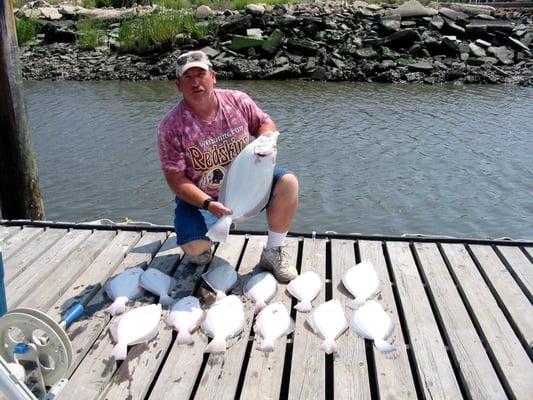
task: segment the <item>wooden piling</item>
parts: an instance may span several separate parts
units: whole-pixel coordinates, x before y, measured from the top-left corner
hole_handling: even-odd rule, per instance
[[[0,202],[2,217],[8,219],[44,219],[44,211],[39,182],[38,174],[24,100],[15,22],[11,0],[1,0],[0,5],[0,148]]]

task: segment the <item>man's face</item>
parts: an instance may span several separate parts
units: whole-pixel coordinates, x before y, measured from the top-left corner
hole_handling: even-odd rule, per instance
[[[213,91],[214,86],[216,82],[216,76],[213,70],[207,70],[197,67],[192,67],[185,72],[176,82],[176,86],[186,100],[190,102],[201,100],[210,95]]]

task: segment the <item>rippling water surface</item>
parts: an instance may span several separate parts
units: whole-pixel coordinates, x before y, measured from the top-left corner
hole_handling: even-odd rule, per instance
[[[277,164],[289,167],[300,177],[301,203],[292,231],[335,231],[344,233],[387,234],[419,233],[483,238],[490,237],[533,238],[533,89],[501,86],[443,86],[292,82],[221,82],[219,86],[245,90],[274,118],[281,132]],[[26,99],[48,220],[89,221],[104,218],[121,221],[125,218],[172,225],[172,197],[161,173],[155,144],[157,123],[180,97],[172,82],[25,82]],[[237,227],[244,229],[264,230],[264,217],[260,216]]]

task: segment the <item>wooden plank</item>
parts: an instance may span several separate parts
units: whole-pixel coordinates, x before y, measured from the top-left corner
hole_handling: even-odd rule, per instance
[[[4,239],[2,246],[2,251],[3,255],[4,263],[12,256],[14,255],[21,249],[38,235],[44,232],[44,228],[24,227],[21,231],[15,234]]]
[[[453,350],[453,356],[458,360],[461,379],[469,394],[469,398],[476,399],[505,399],[506,395],[493,368],[472,322],[437,247],[435,243],[416,243],[415,247],[429,286],[445,328],[446,334]]]
[[[200,331],[194,335],[195,344],[192,346],[179,346],[176,344],[168,344],[171,346],[165,363],[162,367],[149,398],[152,399],[166,399],[170,398],[181,399],[189,398],[193,390],[197,378],[201,368],[204,356],[203,352],[208,342],[208,338]],[[211,265],[215,265],[225,260],[231,264],[236,265],[239,259],[242,248],[244,244],[244,236],[230,235],[227,241],[219,245],[216,252]],[[200,281],[201,275],[204,270],[196,267],[190,281],[187,281],[189,286],[184,285],[176,295],[177,299],[183,297],[192,293],[192,291]],[[181,280],[191,271],[184,268],[177,277]]]
[[[0,229],[0,251],[3,247],[3,241],[8,238],[21,231],[23,227],[17,226],[1,226]]]
[[[111,356],[111,352],[115,344],[109,330],[104,328],[90,350],[75,370],[61,395],[61,398],[81,400],[95,399],[105,393],[107,387],[114,377],[118,368],[129,364],[159,341],[158,337],[151,341],[134,346],[129,349],[127,359],[122,362],[116,362]],[[148,267],[158,269],[166,273],[171,272],[179,261],[183,252],[176,245],[175,235],[171,235],[165,242]],[[135,303],[136,305],[149,304],[154,301],[154,296],[150,295]],[[127,378],[122,373],[119,377]],[[129,368],[125,368],[126,374]],[[131,398],[139,398],[135,396]]]
[[[533,265],[517,246],[498,246],[497,248],[505,258],[512,269],[527,291],[526,294],[530,300],[533,298]]]
[[[9,284],[17,276],[36,260],[68,232],[66,229],[46,229],[43,234],[39,235],[16,253],[16,254],[9,258],[8,262],[5,263],[4,274],[4,280],[5,284]]]
[[[280,396],[287,342],[286,338],[281,338],[275,342],[274,349],[272,353],[264,353],[256,349],[259,343],[259,336],[255,334],[255,339],[251,351],[240,397],[242,399],[279,399]],[[292,298],[286,290],[286,285],[278,284],[278,290],[276,296],[271,302],[282,302],[290,313]],[[289,262],[295,266],[297,262],[298,248],[298,239],[294,238],[288,238],[286,251],[289,253]]]
[[[333,392],[336,400],[351,399],[371,399],[368,368],[366,357],[365,342],[349,329],[346,333],[339,338],[337,342],[339,351],[334,358],[334,387]],[[351,318],[353,312],[346,305],[352,297],[342,283],[342,277],[346,271],[356,264],[354,248],[354,241],[350,240],[331,240],[331,260],[333,297],[340,301],[346,314],[347,318]]]
[[[533,247],[526,247],[528,246],[524,247],[524,250],[528,253],[529,257],[533,259]]]
[[[510,390],[517,399],[530,399],[533,392],[533,368],[530,360],[508,323],[474,263],[463,244],[442,244],[443,248],[455,275],[460,284],[476,320],[484,335],[492,353],[496,359]]]
[[[18,304],[34,290],[47,277],[53,274],[56,269],[59,268],[66,258],[80,245],[82,241],[86,240],[91,233],[89,230],[71,230],[34,262],[24,271],[13,279],[6,289],[8,299],[10,300],[10,304],[14,307]]]
[[[415,359],[419,380],[426,398],[439,399],[461,398],[462,396],[436,322],[434,317],[408,243],[404,242],[387,242],[387,246],[398,289]]]
[[[240,282],[238,287],[234,289],[234,294],[239,295],[244,304],[245,318],[245,325],[242,333],[236,342],[232,340],[231,345],[223,355],[210,355],[194,398],[198,400],[207,399],[229,400],[235,398],[242,365],[243,365],[244,358],[254,317],[254,308],[253,303],[243,296],[242,287],[243,283],[252,275],[255,267],[259,262],[262,251],[264,247],[264,243],[262,239],[255,237],[251,237],[248,243],[239,267],[238,271],[240,278]],[[240,254],[240,251],[235,252]]]
[[[510,273],[494,251],[490,246],[470,245],[471,250],[479,262],[481,268],[500,298],[503,303],[502,307],[506,309],[519,331],[525,341],[532,347],[533,345],[533,314],[531,304]]]
[[[380,399],[412,399],[417,397],[416,389],[409,363],[408,354],[399,319],[399,312],[396,305],[392,288],[391,280],[388,272],[381,241],[358,241],[361,261],[368,261],[372,263],[382,282],[382,290],[376,299],[390,315],[395,324],[395,328],[389,340],[396,348],[396,352],[391,356],[381,353],[373,345],[373,350],[379,395]]]
[[[50,307],[64,292],[79,275],[82,271],[86,269],[109,243],[116,234],[114,231],[95,231],[77,248],[53,274],[45,279],[30,295],[20,302],[19,306],[23,307],[36,308],[44,312],[46,312]]]
[[[305,322],[307,315],[298,312],[296,318],[296,328],[294,333],[292,362],[291,366],[288,399],[325,399],[325,353],[320,347],[322,341]],[[304,239],[301,272],[314,271],[320,276],[323,285],[319,294],[313,303],[315,307],[325,302],[325,274],[326,256],[325,252],[326,240],[322,239]]]

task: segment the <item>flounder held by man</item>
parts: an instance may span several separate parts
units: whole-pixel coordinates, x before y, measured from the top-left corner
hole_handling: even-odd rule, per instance
[[[263,134],[245,147],[233,161],[223,180],[219,196],[219,201],[232,210],[234,214],[222,216],[209,230],[206,235],[214,242],[222,242],[226,239],[232,222],[241,222],[256,216],[266,205],[269,198],[276,161],[278,131]]]

